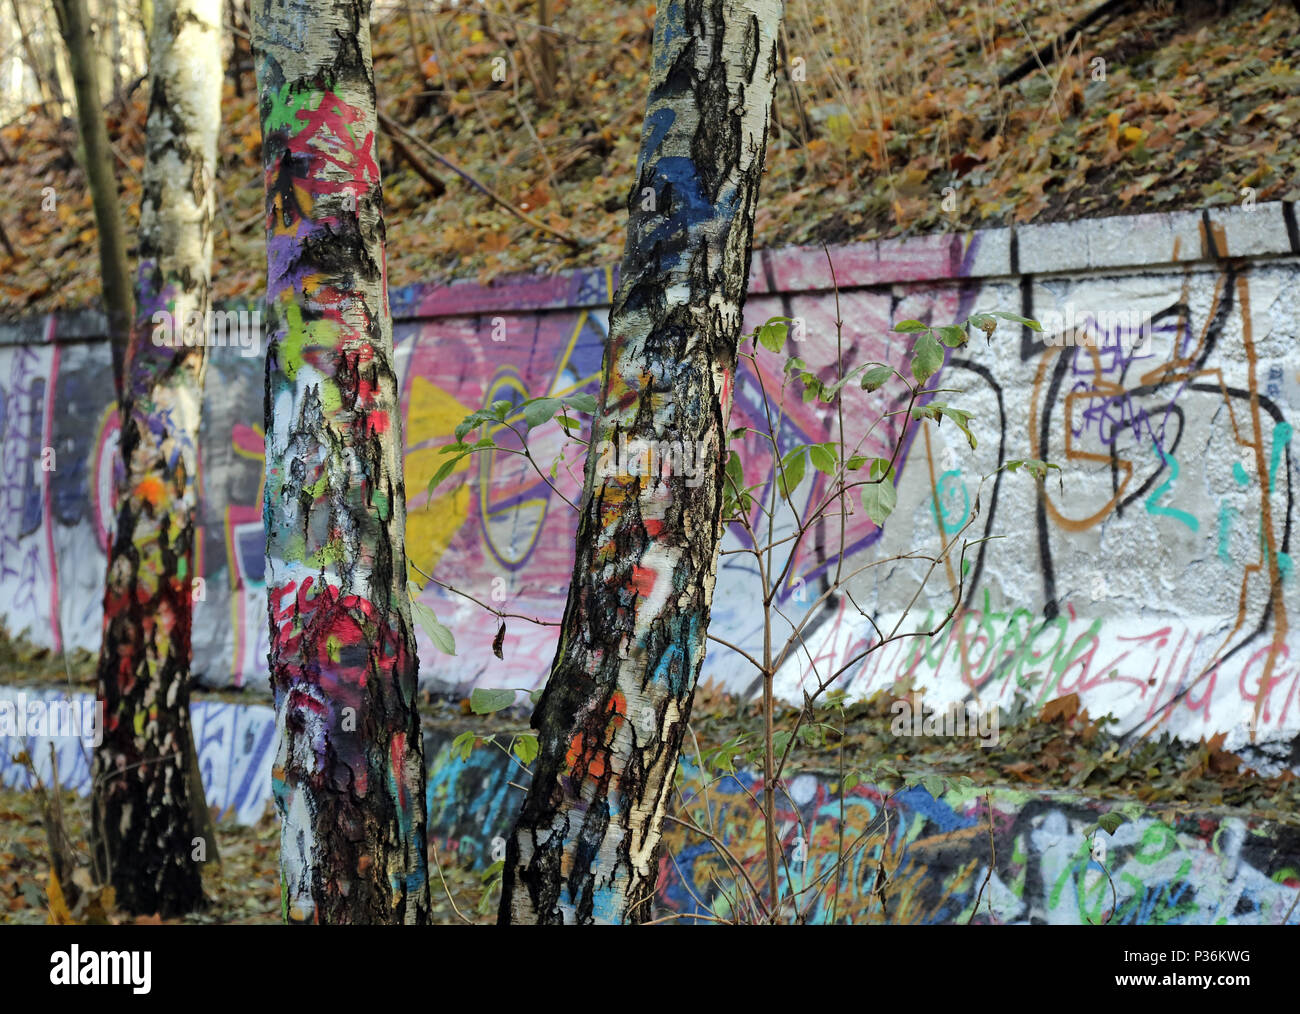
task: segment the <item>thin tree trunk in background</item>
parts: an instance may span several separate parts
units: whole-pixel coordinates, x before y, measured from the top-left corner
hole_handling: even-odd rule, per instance
[[[114,97],[115,62],[110,56],[109,23],[104,10],[105,0],[84,0],[87,6],[88,25],[96,64],[96,78],[100,89],[99,106],[102,110],[110,105]]]
[[[95,754],[94,840],[99,869],[109,873],[120,906],[133,913],[181,914],[203,904],[200,861],[216,858],[195,762],[189,710],[198,433],[209,313],[216,140],[220,124],[220,0],[158,0],[150,61],[150,89],[136,287],[137,316],[125,362],[116,525],[109,555],[98,682],[105,709],[105,734]]]
[[[110,57],[109,64],[112,76],[110,92],[115,101],[124,106],[123,83],[123,62],[129,58],[129,53],[124,49],[117,0],[106,0],[109,6],[109,32],[110,44],[109,53],[115,55],[116,59]]]
[[[231,32],[231,57],[228,72],[232,79],[236,96],[242,98],[244,94],[243,81],[243,56],[241,46],[241,37],[236,30]],[[227,12],[226,16],[231,27],[235,29],[240,29],[239,14],[235,0],[227,0]]]
[[[552,23],[549,0],[538,0],[538,19],[540,26],[538,47],[542,73],[543,90],[539,98],[544,102],[548,102],[554,98],[557,80],[554,41],[548,30]]]
[[[74,91],[65,47],[59,45],[59,16],[57,12],[57,0],[51,0],[50,4],[40,4],[37,9],[36,24],[42,53],[45,55],[51,83],[59,109],[60,116],[64,115],[64,106],[68,99],[68,95]]]
[[[704,651],[721,532],[722,464],[774,78],[781,0],[664,0],[656,16],[651,84],[620,284],[611,315],[601,407],[594,425],[576,541],[576,559],[555,663],[532,720],[541,741],[532,782],[506,852],[500,920],[513,923],[634,922],[646,919],[654,892],[662,825]],[[700,469],[689,481],[656,459],[648,475],[596,475],[599,453],[622,439],[675,443]]]
[[[27,62],[32,72],[42,103],[46,106],[47,112],[51,111],[48,107],[54,96],[38,58],[31,38],[25,25],[20,8],[19,0],[9,0],[13,13],[17,32],[21,40]]]
[[[125,235],[114,169],[114,156],[110,148],[103,112],[85,0],[53,0],[65,42],[73,80],[80,136],[84,153],[83,165],[91,195],[97,227],[102,291],[111,348],[115,387],[120,396],[123,390],[123,367],[134,313]]]
[[[425,825],[425,772],[416,697],[418,660],[406,587],[405,502],[385,256],[368,0],[262,0],[254,6],[253,31],[263,136],[268,248],[265,514],[271,674],[279,735],[272,785],[282,821],[281,874],[283,916],[289,922],[423,924],[429,919]]]

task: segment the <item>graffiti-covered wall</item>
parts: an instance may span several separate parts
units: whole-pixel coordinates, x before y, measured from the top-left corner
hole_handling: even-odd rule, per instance
[[[1088,836],[1101,814],[1116,804],[1048,791],[946,789],[934,795],[920,784],[892,794],[865,782],[840,795],[837,778],[801,771],[776,798],[780,845],[790,884],[784,890],[808,922],[931,924],[978,922],[1076,924],[1300,924],[1297,828],[1231,809],[1160,808],[1159,814],[1132,802],[1119,808],[1130,818],[1111,835]],[[433,728],[425,730],[429,832],[443,861],[483,870],[500,857],[521,797],[518,766],[503,751],[482,746],[463,759],[451,729]],[[192,706],[195,741],[207,800],[222,819],[251,824],[270,812],[274,714],[270,707],[201,699]],[[690,763],[682,762],[678,813],[715,833],[745,860],[746,875],[760,892],[765,890],[762,819],[756,802],[762,782],[750,772],[704,778]],[[734,870],[702,835],[671,823],[660,859],[658,902],[664,915],[728,917]],[[61,785],[88,795],[92,739],[24,732],[0,750],[0,786],[30,788],[36,779],[14,756],[20,747],[30,756],[37,780],[49,785],[56,761]],[[24,715],[30,701],[94,703],[91,696],[0,687],[0,700]],[[888,880],[882,893],[878,876],[882,863]],[[835,877],[837,855],[846,858]]]
[[[1300,607],[1293,564],[1294,413],[1300,393],[1300,243],[1292,207],[1276,204],[889,241],[829,251],[798,249],[762,252],[754,257],[747,327],[778,314],[797,319],[791,349],[828,377],[842,336],[845,363],[904,363],[910,340],[889,330],[904,317],[945,324],[979,309],[1007,309],[1045,322],[1044,336],[1012,325],[949,355],[937,380],[946,402],[974,413],[975,448],[954,425],[917,427],[906,439],[898,471],[898,508],[882,530],[859,510],[844,521],[851,599],[881,622],[895,622],[913,599],[930,555],[980,508],[964,563],[937,567],[903,623],[918,630],[946,613],[955,597],[962,607],[937,639],[895,641],[849,669],[848,689],[865,695],[907,676],[940,699],[1038,703],[1076,691],[1091,714],[1114,712],[1126,728],[1161,727],[1192,738],[1223,730],[1231,748],[1253,740],[1284,744],[1300,729],[1300,641],[1290,625]],[[614,271],[595,269],[561,276],[402,290],[392,294],[405,430],[409,557],[420,570],[508,611],[558,621],[569,577],[581,458],[570,450],[549,484],[518,455],[497,452],[462,461],[453,481],[426,492],[456,422],[492,401],[597,389]],[[0,606],[7,626],[47,645],[96,646],[116,433],[108,354],[93,316],[67,315],[0,328]],[[210,352],[201,453],[201,584],[195,620],[196,671],[207,686],[265,686],[267,649],[262,526],[262,358],[234,342]],[[417,575],[425,600],[456,633],[458,655],[442,656],[421,636],[422,679],[438,690],[539,686],[554,650],[555,628],[510,622],[499,662],[492,651],[496,619]],[[732,425],[765,428],[761,392],[778,399],[782,448],[837,439],[838,414],[782,384],[784,358],[764,352],[738,372]],[[816,671],[852,660],[870,648],[873,629],[844,595],[823,601],[777,685],[793,701]],[[740,647],[754,646],[761,630],[754,575],[743,554],[722,556],[711,631]],[[838,560],[839,516],[801,540],[776,604],[789,615],[816,602]],[[872,393],[846,386],[844,431],[869,456],[894,444],[900,384]],[[746,692],[755,676],[733,653],[712,644],[703,677]],[[739,442],[746,483],[769,487],[775,465],[752,434]],[[1062,485],[995,471],[1003,461],[1043,457],[1062,466]],[[809,513],[826,493],[826,476],[809,468],[794,502]],[[562,449],[554,426],[530,444],[535,458],[549,464]],[[870,561],[906,553],[914,558],[872,569]]]

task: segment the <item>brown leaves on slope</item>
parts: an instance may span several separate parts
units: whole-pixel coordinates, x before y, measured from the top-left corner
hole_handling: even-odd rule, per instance
[[[1038,0],[937,7],[922,0],[790,0],[755,244],[859,241],[884,236],[1238,202],[1247,187],[1255,200],[1300,199],[1300,23],[1292,10],[1261,0],[1245,0],[1212,22],[1174,5],[1144,5],[1069,44],[1058,61],[1001,90],[996,78],[1091,9],[1095,0]],[[526,214],[584,244],[579,250],[520,220],[465,180],[431,162],[426,165],[447,187],[443,196],[381,134],[391,285],[558,269],[619,259],[646,97],[654,5],[561,0],[552,4],[558,80],[554,98],[539,97],[539,29],[532,0],[492,0],[476,8],[377,9],[372,32],[380,105],[406,128]],[[91,304],[98,296],[94,226],[70,120],[59,126],[34,112],[0,130],[0,316]],[[224,93],[214,274],[217,298],[259,295],[265,272],[259,126],[253,77],[245,70],[240,97],[229,74]],[[146,87],[109,115],[129,236],[137,225]],[[58,197],[54,212],[41,207],[47,185]]]

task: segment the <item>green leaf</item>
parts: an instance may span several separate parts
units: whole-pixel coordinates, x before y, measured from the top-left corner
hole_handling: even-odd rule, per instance
[[[453,756],[459,756],[462,761],[467,761],[474,747],[476,739],[475,733],[471,731],[467,731],[458,735],[452,742],[450,749]]]
[[[932,797],[937,800],[943,795],[945,788],[944,779],[936,775],[926,775],[921,778],[921,784]]]
[[[818,470],[828,475],[833,475],[836,469],[837,456],[836,451],[836,446],[833,442],[809,445],[809,458],[812,465]]]
[[[931,335],[927,333],[918,338],[914,346],[911,367],[913,375],[919,383],[924,383],[942,367],[944,359],[944,353],[943,346]]]
[[[880,388],[892,378],[894,374],[893,368],[886,366],[880,366],[867,371],[863,376],[861,383],[861,389],[869,391],[874,391]]]
[[[544,424],[554,417],[561,407],[561,401],[557,398],[541,398],[528,402],[523,409],[523,418],[530,430]]]
[[[846,464],[846,469],[850,471],[855,471],[861,468],[865,464],[868,459],[863,455],[851,455]]]
[[[891,763],[882,760],[874,763],[872,769],[872,776],[873,780],[879,781],[882,776],[890,777],[897,780],[902,781],[902,777],[900,773]]]
[[[890,480],[885,480],[880,482],[867,485],[863,487],[862,496],[863,507],[870,519],[879,526],[883,524],[893,511],[897,504],[897,490]]]
[[[781,495],[788,500],[797,488],[803,477],[805,470],[806,459],[805,455],[806,447],[800,446],[787,453],[781,460],[781,467],[778,477],[778,488]]]
[[[824,393],[824,386],[819,378],[813,373],[808,370],[800,374],[800,379],[804,385],[804,390],[802,394],[803,403],[808,403],[817,398],[822,397]]]
[[[992,311],[991,315],[995,317],[1021,324],[1036,332],[1042,332],[1043,329],[1041,324],[1035,320],[1012,313],[1004,311]]]
[[[480,915],[485,915],[496,906],[503,881],[504,860],[498,860],[486,869],[481,876],[482,892],[476,907],[476,912]]]
[[[869,471],[869,478],[873,481],[884,479],[892,479],[894,474],[894,468],[889,458],[873,458]]]
[[[412,600],[411,605],[413,617],[425,632],[438,650],[445,654],[453,656],[456,654],[454,636],[451,630],[439,621],[432,609],[420,602]]]
[[[489,410],[478,410],[466,416],[455,428],[454,435],[458,445],[463,441],[467,434],[476,429],[485,422],[494,421],[495,417]]]
[[[957,348],[965,344],[968,340],[967,330],[959,325],[947,325],[935,329],[943,344],[951,348]]]
[[[508,708],[515,702],[516,694],[515,690],[475,688],[471,694],[470,702],[472,711],[476,714],[490,714]]]
[[[916,419],[929,418],[941,424],[943,417],[950,418],[965,434],[971,449],[977,448],[977,441],[970,427],[971,413],[940,402],[931,402],[924,406],[917,406],[912,409],[911,416]]]
[[[1037,479],[1045,479],[1049,469],[1061,470],[1059,465],[1038,459],[1022,459],[1008,461],[1005,467],[1013,473],[1022,467]]]
[[[523,765],[530,765],[539,753],[539,743],[536,735],[526,734],[516,738],[512,750]]]
[[[892,330],[897,333],[920,333],[929,330],[928,326],[920,321],[913,319],[908,319],[895,324]]]
[[[595,397],[587,392],[563,396],[561,400],[572,409],[579,412],[589,414],[595,414],[599,408]]]
[[[458,455],[457,457],[446,460],[435,473],[431,479],[427,487],[427,493],[431,496],[436,488],[452,473],[455,467],[464,455]]]
[[[977,328],[984,332],[987,340],[991,343],[991,337],[996,328],[997,324],[996,320],[992,315],[981,313],[977,313],[968,318],[967,324]]]
[[[734,495],[738,495],[743,488],[744,479],[742,462],[738,453],[733,450],[729,455],[725,468],[725,474],[729,491]]]
[[[571,418],[566,415],[558,415],[554,418],[556,422],[570,432],[577,430],[581,430],[581,423],[577,420]]]
[[[1129,819],[1124,814],[1113,810],[1099,816],[1098,821],[1098,826],[1110,835],[1114,835],[1117,829]]]
[[[784,346],[788,333],[788,325],[783,321],[771,320],[761,326],[758,331],[757,339],[759,344],[766,349],[774,353],[779,353]]]

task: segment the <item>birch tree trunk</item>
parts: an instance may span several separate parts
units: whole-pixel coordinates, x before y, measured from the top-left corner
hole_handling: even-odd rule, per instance
[[[273,789],[282,821],[282,905],[285,921],[335,923],[427,923],[429,916],[425,827],[425,774],[416,698],[418,662],[406,589],[405,501],[386,271],[368,0],[261,0],[254,4],[253,28],[263,134],[268,248],[265,513],[271,673],[280,738],[273,770]]]
[[[705,646],[721,530],[722,462],[773,86],[781,0],[663,0],[656,16],[651,83],[619,288],[611,314],[600,410],[594,423],[577,534],[575,564],[555,663],[532,720],[541,741],[531,786],[506,849],[500,921],[519,923],[636,922],[647,917],[655,886],[662,825]],[[690,476],[657,450],[647,468],[597,469],[597,460],[624,442],[674,450],[700,469]]]
[[[52,0],[56,16],[65,41],[76,101],[76,109],[84,159],[83,167],[91,194],[97,230],[103,303],[108,322],[115,386],[120,398],[123,390],[126,347],[130,337],[132,314],[132,295],[124,229],[114,169],[114,156],[109,144],[103,113],[99,80],[96,68],[97,56],[92,45],[90,20],[85,0]]]
[[[138,913],[180,914],[203,903],[199,862],[216,856],[206,825],[201,783],[192,777],[194,752],[189,716],[192,605],[196,590],[194,568],[197,450],[209,312],[216,139],[220,124],[220,0],[158,0],[150,62],[150,93],[135,294],[137,315],[125,358],[115,531],[109,553],[98,683],[105,710],[105,733],[94,759],[93,831],[99,870],[108,874],[122,908]]]

